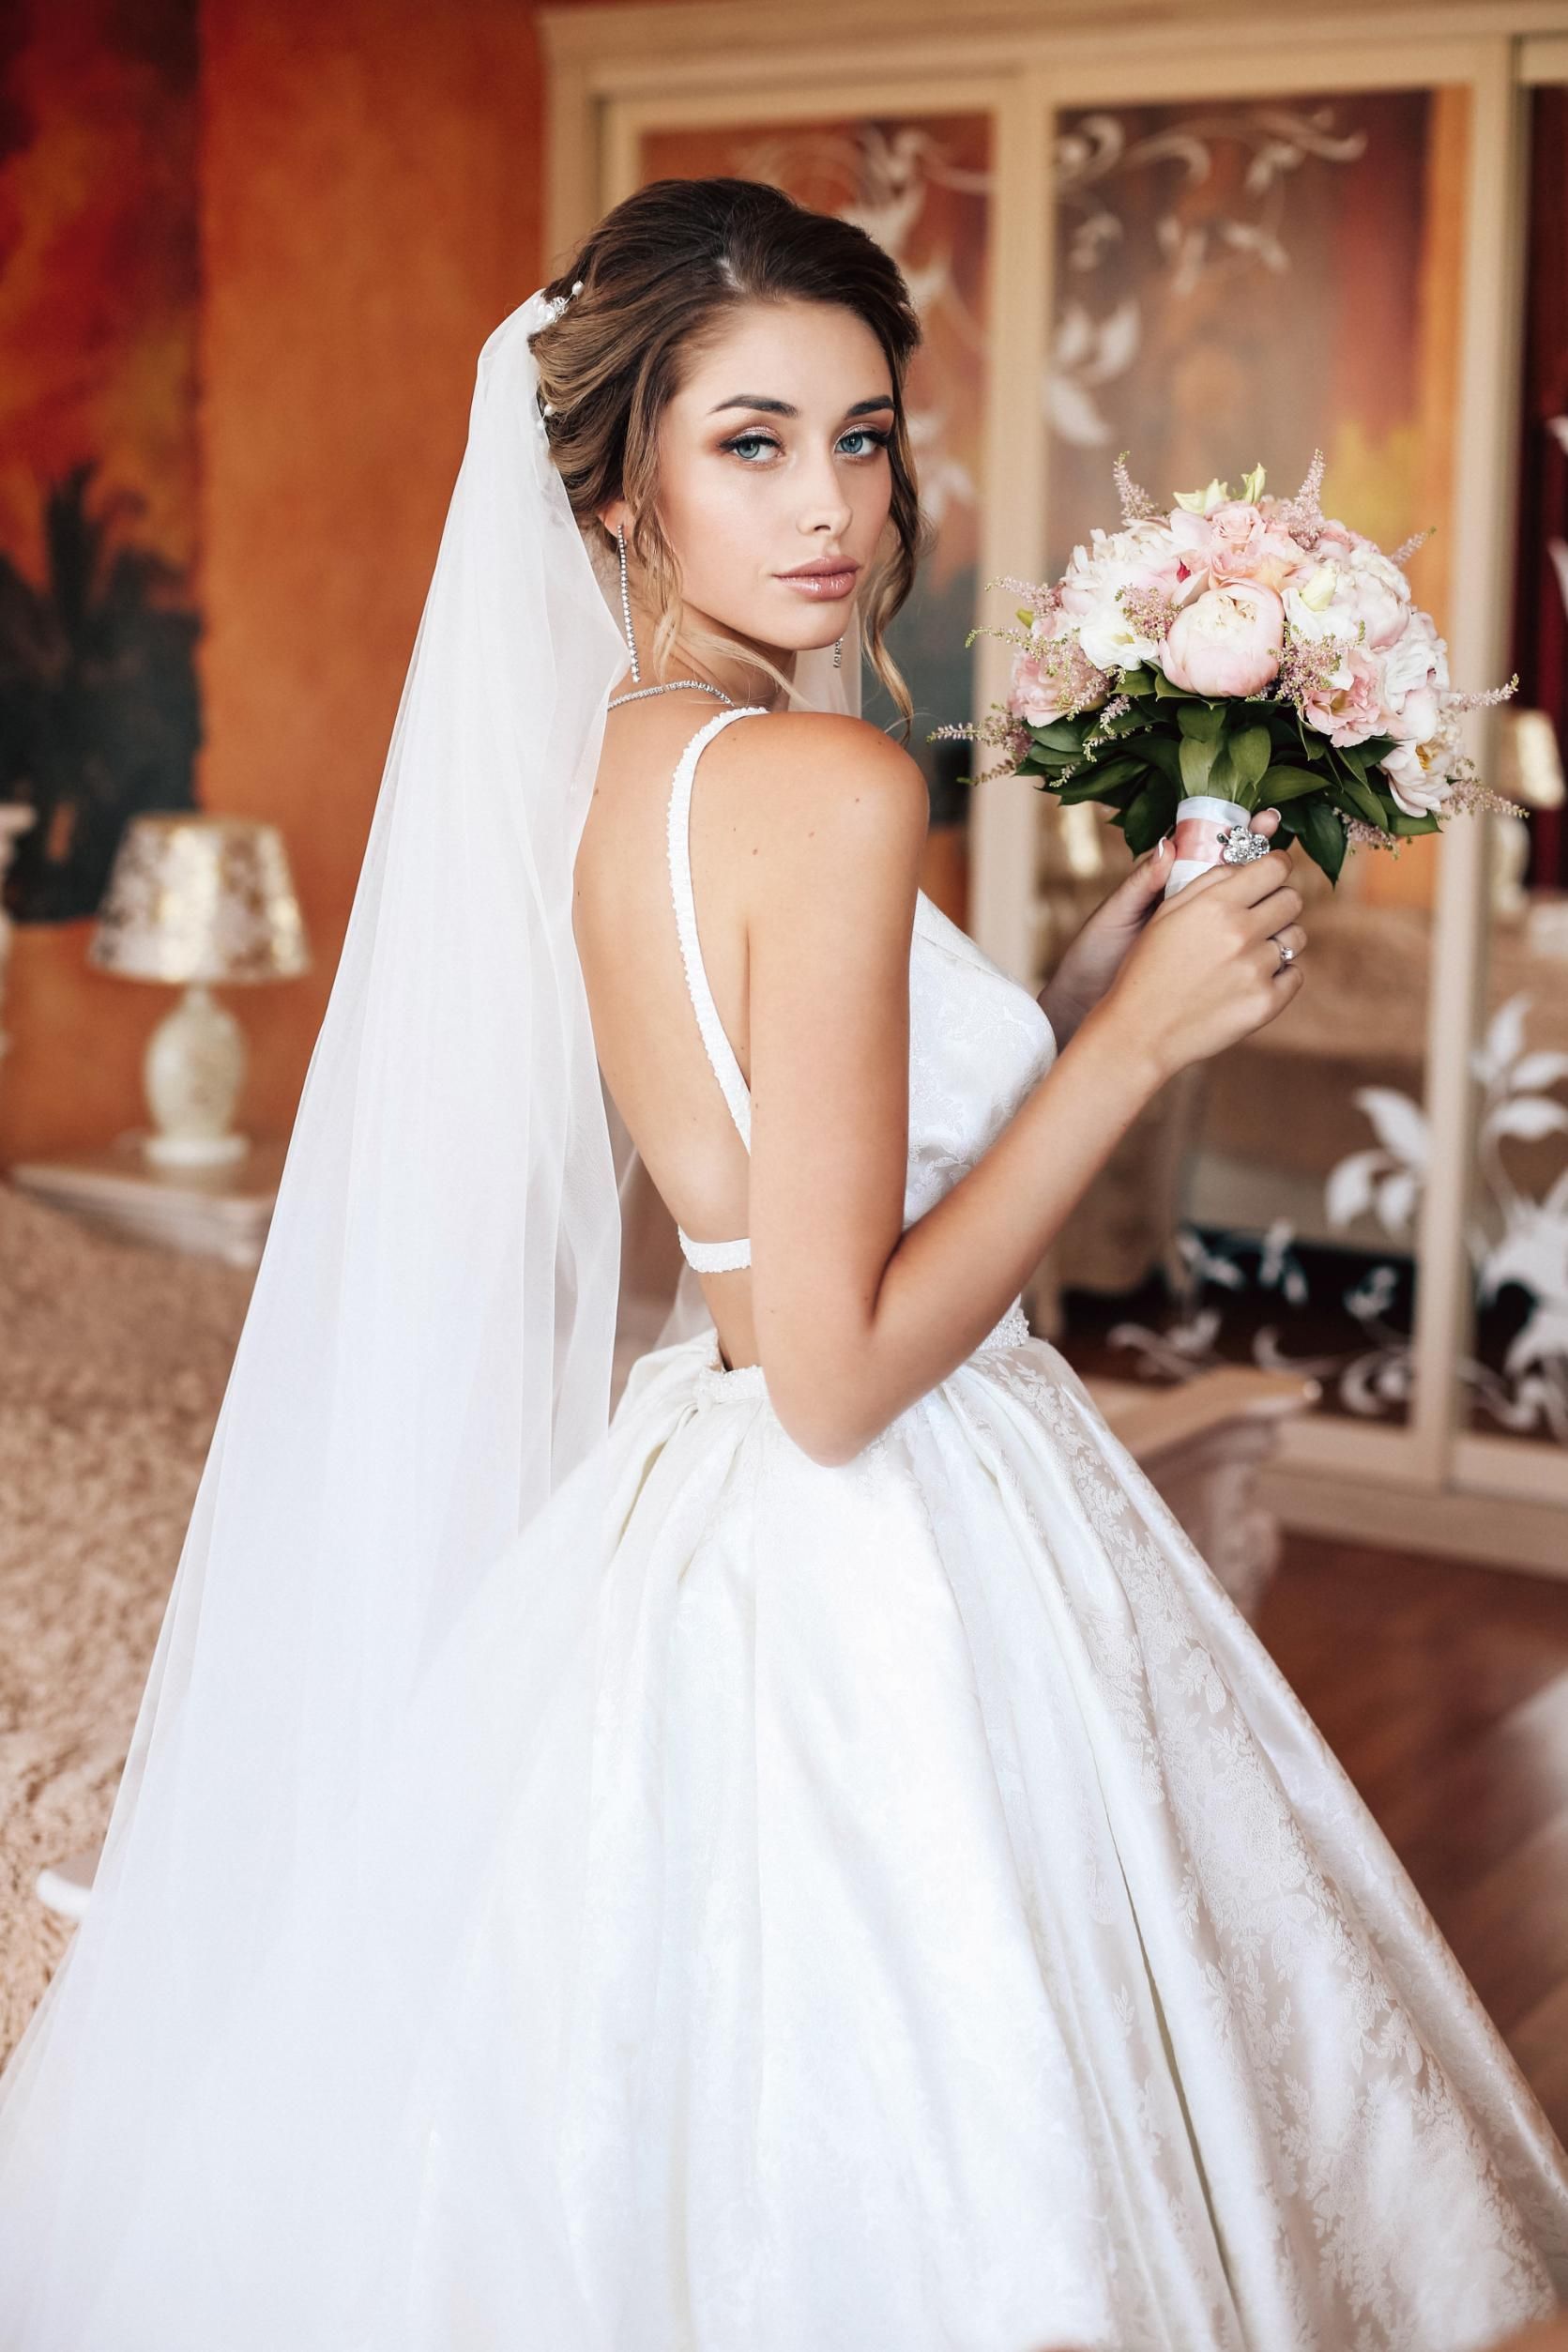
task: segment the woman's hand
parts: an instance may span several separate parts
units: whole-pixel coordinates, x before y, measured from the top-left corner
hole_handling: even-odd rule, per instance
[[[1282,945],[1300,956],[1305,945],[1302,895],[1290,882],[1291,852],[1273,848],[1267,856],[1240,866],[1218,864],[1150,912],[1089,1024],[1124,1052],[1149,1060],[1157,1083],[1190,1063],[1210,1057],[1278,1016],[1299,991],[1304,976],[1301,962],[1281,963]]]
[[[1126,876],[1092,913],[1069,946],[1038,1000],[1061,1047],[1113,985],[1128,956],[1162,901],[1173,859],[1173,839],[1168,835],[1136,861]],[[1277,809],[1261,812],[1253,822],[1253,830],[1271,838],[1281,821]]]

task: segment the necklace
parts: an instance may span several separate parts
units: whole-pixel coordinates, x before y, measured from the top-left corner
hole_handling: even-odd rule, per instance
[[[697,690],[712,695],[731,708],[736,707],[733,698],[718,687],[705,680],[691,679],[639,688],[611,698],[605,708],[612,710],[622,705],[656,695],[682,690]]]

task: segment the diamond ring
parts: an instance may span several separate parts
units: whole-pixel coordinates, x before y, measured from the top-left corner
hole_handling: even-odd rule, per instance
[[[1296,951],[1291,947],[1276,940],[1279,954],[1279,970],[1283,971],[1295,960]]]

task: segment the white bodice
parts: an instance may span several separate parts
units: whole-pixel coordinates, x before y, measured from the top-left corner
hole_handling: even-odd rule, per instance
[[[904,1212],[906,1228],[927,1212],[982,1155],[1055,1057],[1056,1046],[1048,1019],[1033,995],[997,966],[922,891],[918,893],[910,953],[910,1058],[908,1093],[908,1153]],[[741,1139],[750,1150],[750,1100],[746,1083],[717,1012],[700,951],[690,864],[690,802],[696,764],[706,744],[726,725],[755,711],[738,709],[722,711],[699,729],[677,764],[669,803],[668,844],[672,892],[686,978],[705,1046]],[[751,1262],[750,1239],[701,1243],[678,1229],[681,1250],[693,1267],[706,1272],[748,1266]]]

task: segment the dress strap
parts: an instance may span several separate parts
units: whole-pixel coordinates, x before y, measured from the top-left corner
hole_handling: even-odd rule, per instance
[[[690,806],[696,764],[707,744],[726,726],[741,717],[767,714],[761,706],[743,706],[721,711],[704,725],[686,746],[675,771],[669,802],[667,835],[671,887],[685,977],[705,1048],[744,1146],[750,1151],[752,1104],[743,1074],[721,1021],[702,957],[695,909],[690,854]]]

